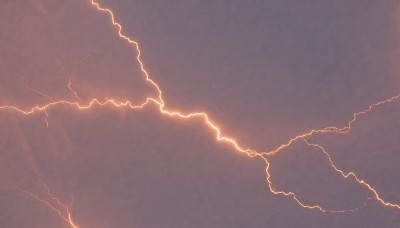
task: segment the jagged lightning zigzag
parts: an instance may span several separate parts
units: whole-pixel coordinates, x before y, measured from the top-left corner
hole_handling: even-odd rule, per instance
[[[89,109],[96,105],[101,106],[110,105],[114,107],[125,107],[131,109],[141,109],[149,105],[154,105],[159,108],[160,113],[168,117],[183,119],[201,119],[212,132],[214,133],[216,140],[230,145],[233,149],[250,157],[254,157],[262,159],[265,163],[266,179],[270,191],[274,194],[292,197],[301,207],[311,209],[317,209],[323,212],[346,212],[358,210],[366,205],[368,201],[374,199],[381,203],[382,205],[395,208],[400,209],[400,204],[385,201],[372,186],[362,179],[356,176],[355,172],[345,172],[338,168],[333,162],[329,154],[321,145],[308,142],[306,138],[315,134],[322,133],[334,133],[345,134],[350,132],[352,125],[358,117],[367,114],[377,107],[394,101],[399,99],[400,95],[394,96],[388,99],[372,104],[366,109],[360,112],[354,113],[353,118],[343,127],[331,126],[320,129],[314,129],[289,139],[287,143],[283,144],[272,150],[265,152],[258,152],[249,148],[244,148],[234,139],[223,134],[221,129],[209,116],[206,112],[184,113],[168,109],[163,98],[163,94],[160,87],[150,76],[141,58],[141,50],[138,42],[125,35],[122,30],[122,25],[115,20],[114,14],[110,9],[102,7],[96,0],[89,0],[92,6],[97,10],[106,14],[110,17],[113,26],[117,29],[117,33],[119,37],[130,44],[137,52],[136,59],[144,76],[146,81],[157,91],[157,95],[153,97],[147,97],[143,103],[139,104],[133,104],[129,101],[124,101],[108,98],[103,101],[96,98],[91,99],[87,104],[83,104],[76,93],[71,87],[71,77],[67,86],[79,101],[58,100],[54,100],[44,105],[38,105],[26,110],[13,106],[0,106],[0,110],[6,110],[15,111],[22,114],[27,115],[33,114],[37,112],[43,112],[47,115],[47,110],[54,106],[62,104],[71,106],[81,110]],[[274,189],[269,170],[270,166],[269,158],[275,155],[284,149],[289,147],[298,140],[302,140],[310,147],[320,149],[327,157],[333,169],[345,178],[352,177],[354,181],[367,188],[372,194],[361,207],[353,209],[341,210],[329,210],[317,205],[308,205],[300,201],[299,197],[293,192],[287,192]],[[42,183],[47,188],[48,196],[60,206],[64,207],[67,212],[67,216],[62,215],[58,209],[56,211],[62,219],[69,223],[74,228],[78,227],[73,220],[68,207],[51,194],[46,184]],[[39,198],[35,195],[24,190],[20,190],[54,210],[54,207],[49,202]],[[31,90],[40,93],[40,91],[34,90],[24,85]]]

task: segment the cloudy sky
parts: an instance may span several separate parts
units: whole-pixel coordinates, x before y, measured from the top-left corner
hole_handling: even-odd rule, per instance
[[[276,189],[295,192],[303,203],[333,210],[360,208],[357,212],[339,213],[323,213],[315,209],[304,209],[291,198],[272,194],[266,181],[265,162],[259,158],[251,158],[216,140],[214,134],[201,119],[185,120],[163,116],[153,103],[140,110],[96,105],[86,111],[70,105],[60,104],[28,116],[9,109],[0,109],[0,227],[72,227],[61,217],[68,218],[67,206],[75,224],[81,228],[236,227],[330,227],[400,227],[400,209],[385,207],[376,200],[365,201],[373,194],[353,179],[342,178],[331,166],[321,150],[307,146],[300,140],[270,159],[270,175]],[[400,24],[400,4],[394,0],[320,1],[300,0],[126,0],[120,1],[102,0],[100,5],[112,9],[125,34],[140,43],[143,61],[150,75],[162,89],[166,108],[183,112],[206,111],[226,135],[236,139],[242,146],[260,151],[270,151],[299,134],[332,125],[343,127],[352,119],[353,113],[364,110],[372,104],[399,94]],[[148,97],[156,97],[158,91],[148,83],[136,59],[137,50],[120,38],[108,15],[95,9],[88,0],[0,0],[0,106],[13,106],[26,110],[54,101],[65,100],[86,105],[93,97],[103,101],[108,98],[140,104]],[[377,190],[384,201],[400,204],[400,175],[398,141],[400,136],[399,101],[394,100],[357,119],[349,134],[317,134],[307,140],[323,145],[337,166],[346,171],[353,171]],[[51,196],[57,197],[62,203],[57,203]]]

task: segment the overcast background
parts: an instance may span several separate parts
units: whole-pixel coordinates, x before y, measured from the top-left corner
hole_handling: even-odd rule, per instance
[[[351,119],[353,113],[365,109],[370,104],[400,93],[399,65],[400,53],[400,6],[398,1],[382,0],[333,1],[287,0],[137,0],[105,1],[101,4],[112,9],[124,28],[124,32],[140,43],[145,64],[154,80],[161,86],[168,107],[184,111],[207,111],[226,133],[237,139],[244,146],[267,152],[300,133],[331,125],[343,126]],[[9,187],[13,185],[47,199],[46,192],[38,180],[39,175],[63,202],[70,203],[74,220],[83,228],[130,227],[271,227],[400,227],[400,211],[383,206],[371,200],[364,209],[355,213],[335,214],[303,209],[293,199],[271,194],[266,184],[265,166],[261,160],[249,158],[216,141],[201,121],[184,121],[162,117],[154,106],[138,111],[100,107],[81,112],[72,107],[61,105],[48,110],[49,129],[45,126],[44,113],[26,116],[9,111],[0,111],[0,175],[3,186],[0,190],[0,227],[69,227],[66,223],[44,205]],[[74,87],[83,102],[95,97],[102,99],[109,97],[140,102],[157,92],[145,82],[135,58],[136,51],[119,38],[107,15],[96,11],[87,0],[0,0],[0,105],[15,105],[24,108],[47,103],[50,99],[32,91],[36,89],[57,99],[77,100],[67,87],[70,75]],[[319,135],[310,140],[326,146],[336,164],[345,170],[353,170],[377,189],[385,200],[400,203],[399,130],[399,102],[392,102],[359,119],[350,135]],[[295,191],[305,203],[321,205],[329,209],[347,209],[361,206],[371,194],[351,180],[345,180],[332,170],[323,154],[299,142],[270,160],[272,179],[278,189]]]

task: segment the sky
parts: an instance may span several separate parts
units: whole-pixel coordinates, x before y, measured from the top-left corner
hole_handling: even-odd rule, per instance
[[[147,79],[138,60],[138,49],[118,35],[118,27],[113,26],[109,13],[97,10],[90,0],[0,0],[0,124],[0,225],[7,228],[28,227],[92,228],[227,227],[309,228],[400,227],[400,209],[384,205],[373,197],[372,192],[352,178],[343,178],[331,165],[321,149],[297,140],[268,159],[269,169],[266,174],[266,162],[260,157],[250,157],[233,148],[231,144],[218,141],[214,132],[203,118],[184,119],[171,117],[160,112],[158,102],[153,102],[140,109],[95,104],[87,109],[80,109],[75,105],[61,103],[28,115],[7,107],[16,107],[24,111],[58,101],[66,101],[85,106],[94,98],[101,102],[110,99],[140,104],[149,97],[157,99],[158,91]],[[356,113],[367,109],[372,104],[399,95],[400,23],[400,4],[394,0],[318,1],[300,0],[125,0],[121,1],[101,0],[99,6],[111,9],[125,36],[139,43],[141,60],[148,74],[161,90],[166,109],[182,113],[205,112],[224,134],[237,141],[241,147],[268,153],[301,133],[330,126],[346,127]],[[306,138],[307,142],[323,146],[336,166],[346,172],[353,172],[376,190],[385,202],[400,204],[400,173],[398,149],[400,120],[398,116],[400,102],[396,99],[375,107],[352,124],[349,134],[331,133],[315,134]],[[304,205],[317,205],[328,210],[358,210],[344,213],[321,212],[317,209],[302,208],[292,197],[272,194],[267,181],[268,173],[275,189],[294,193]]]

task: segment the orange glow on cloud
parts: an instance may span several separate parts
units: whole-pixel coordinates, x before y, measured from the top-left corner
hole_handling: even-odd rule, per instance
[[[400,209],[400,204],[393,202],[387,202],[383,198],[372,186],[363,179],[359,178],[353,171],[346,172],[337,167],[326,150],[321,145],[312,143],[307,141],[307,137],[317,134],[328,134],[332,133],[345,134],[351,131],[353,123],[360,117],[367,114],[380,106],[388,104],[400,98],[400,95],[394,96],[385,100],[372,104],[365,110],[353,114],[352,119],[342,127],[334,126],[330,126],[320,129],[315,129],[296,136],[290,139],[285,143],[270,151],[260,152],[244,147],[235,139],[225,135],[219,125],[213,121],[207,112],[201,112],[185,113],[178,111],[169,109],[163,97],[163,92],[160,86],[152,79],[141,58],[142,53],[138,42],[124,34],[122,25],[115,20],[114,13],[110,9],[102,7],[96,0],[90,0],[91,5],[94,9],[108,16],[116,30],[118,37],[130,44],[137,53],[136,60],[147,83],[152,86],[156,93],[155,95],[147,97],[143,103],[135,104],[128,100],[123,100],[111,98],[101,99],[95,97],[87,102],[82,101],[77,91],[73,89],[72,76],[73,72],[66,74],[58,60],[58,63],[64,74],[68,79],[66,86],[73,96],[75,100],[57,100],[46,94],[36,89],[31,88],[21,77],[21,82],[26,89],[47,98],[49,102],[42,105],[36,105],[28,109],[24,109],[14,105],[0,106],[1,111],[15,112],[24,115],[31,115],[37,113],[44,113],[46,126],[48,126],[48,110],[55,106],[64,105],[73,107],[78,111],[84,111],[90,109],[95,106],[105,106],[138,110],[145,108],[150,105],[156,106],[161,114],[166,117],[184,120],[200,119],[207,127],[214,136],[217,141],[228,145],[235,151],[248,156],[248,157],[262,159],[265,163],[266,181],[269,187],[270,192],[276,195],[291,197],[300,206],[307,209],[316,209],[322,212],[348,212],[360,210],[371,200],[376,200],[384,206]],[[283,191],[275,189],[271,179],[269,158],[289,147],[295,142],[302,139],[309,147],[318,149],[325,154],[333,170],[339,173],[345,179],[351,178],[358,183],[370,191],[371,195],[360,208],[355,208],[339,210],[331,210],[324,208],[317,204],[313,205],[308,205],[302,202],[296,193]],[[77,228],[79,227],[73,219],[69,206],[63,203],[56,197],[51,192],[46,183],[41,182],[51,200],[47,201],[30,192],[16,188],[14,188],[46,206],[55,212],[58,216],[72,227]]]

